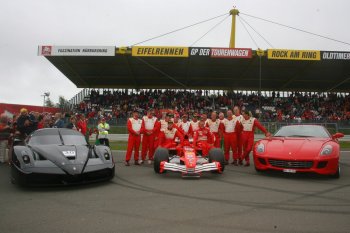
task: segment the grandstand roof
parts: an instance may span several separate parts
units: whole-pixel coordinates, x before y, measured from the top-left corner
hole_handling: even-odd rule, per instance
[[[110,88],[157,89],[202,89],[225,90],[229,89],[236,90],[259,90],[259,76],[260,58],[255,50],[247,49],[250,54],[230,53],[230,49],[220,48],[222,53],[214,52],[215,48],[188,48],[184,51],[175,50],[181,47],[173,47],[174,51],[163,50],[169,47],[114,48],[114,52],[104,55],[100,53],[85,55],[81,53],[83,51],[64,49],[55,49],[50,46],[39,46],[39,55],[43,55],[59,70],[79,88]],[[261,90],[293,91],[350,92],[350,52],[313,51],[291,50],[267,50],[261,58]],[[50,47],[48,54],[46,47]],[[203,53],[199,55],[201,49]]]

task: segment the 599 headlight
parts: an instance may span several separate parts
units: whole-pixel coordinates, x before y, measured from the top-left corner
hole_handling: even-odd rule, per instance
[[[333,150],[333,147],[330,145],[325,145],[322,149],[320,155],[323,155],[324,156],[332,154]]]
[[[264,153],[265,151],[265,145],[261,143],[259,144],[258,144],[257,148],[257,152],[260,153]]]

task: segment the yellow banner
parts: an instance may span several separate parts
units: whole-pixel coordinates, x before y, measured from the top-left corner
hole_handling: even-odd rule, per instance
[[[147,46],[134,46],[136,47],[132,47],[132,56],[136,56],[155,57],[188,57],[189,55],[189,51],[188,47],[181,47],[161,46],[151,46],[153,47]]]
[[[321,60],[320,51],[312,50],[294,50],[274,49],[269,49],[268,52],[268,59],[272,59],[291,60]]]

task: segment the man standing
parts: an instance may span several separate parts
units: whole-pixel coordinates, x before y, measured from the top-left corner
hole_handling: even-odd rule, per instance
[[[155,135],[157,131],[156,126],[157,128],[157,118],[153,116],[153,110],[149,109],[147,112],[147,115],[142,118],[141,133],[143,134],[142,141],[142,146],[141,155],[142,159],[138,162],[141,164],[146,160],[147,152],[148,154],[148,159],[149,157],[148,163],[150,164],[153,159],[154,151],[154,143]]]
[[[241,159],[241,160],[245,159],[245,166],[250,166],[250,160],[249,155],[252,149],[254,142],[254,133],[256,128],[260,129],[265,135],[266,137],[270,137],[271,135],[261,124],[256,118],[250,116],[250,113],[247,111],[243,111],[243,117],[242,124],[243,130],[241,134],[242,138],[243,152]]]
[[[28,114],[28,110],[24,108],[23,107],[20,111],[20,115],[17,120],[17,129],[20,133],[20,137],[23,139],[27,136],[29,135],[37,129],[37,125],[38,123],[33,115]]]
[[[227,110],[227,118],[225,118],[222,122],[221,127],[223,132],[224,140],[224,146],[225,164],[227,165],[230,158],[229,154],[231,148],[233,155],[233,165],[238,166],[238,159],[239,159],[237,151],[237,134],[236,134],[240,129],[240,123],[237,119],[233,117],[233,114],[231,110]]]
[[[182,116],[182,120],[180,124],[179,129],[183,135],[185,139],[189,139],[190,136],[191,138],[193,133],[192,128],[190,122],[186,119],[189,117],[185,114]]]
[[[87,121],[84,114],[81,114],[77,123],[78,132],[79,130],[85,137],[88,142],[89,137],[88,130]]]
[[[0,163],[4,163],[6,159],[6,150],[8,145],[8,141],[10,137],[11,131],[11,129],[9,125],[8,124],[8,119],[6,115],[4,114],[3,113],[0,117]]]
[[[224,149],[224,141],[223,134],[222,130],[219,129],[219,131],[221,135],[220,134],[221,138],[220,143],[220,148],[223,149]],[[224,113],[222,112],[219,113],[219,118],[220,124],[224,122],[223,121],[225,118]]]
[[[160,131],[164,131],[168,126],[168,121],[169,123],[170,119],[171,114],[169,113],[165,113],[167,114],[163,115],[163,119],[160,120],[160,126],[161,124],[160,129]]]
[[[237,131],[239,132],[236,132],[237,136],[237,152],[239,159],[239,165],[243,165],[242,156],[242,146],[241,131]],[[242,119],[243,121],[243,116],[241,114],[240,108],[237,106],[236,105],[233,109],[234,114],[234,118],[235,118],[241,123]]]
[[[199,122],[198,119],[198,115],[196,112],[193,116],[193,118],[191,122],[190,120],[191,127],[193,131],[194,132],[199,129],[199,124],[198,126]]]
[[[99,142],[101,145],[105,145],[109,147],[109,141],[108,136],[110,127],[108,123],[107,123],[105,118],[102,118],[100,123],[98,125],[98,136]]]
[[[56,113],[55,116],[55,121],[53,127],[54,128],[64,128],[64,121],[63,121],[61,113]]]
[[[139,149],[141,141],[141,132],[142,120],[140,119],[137,111],[133,111],[133,117],[129,118],[127,122],[127,128],[129,133],[127,150],[126,155],[125,162],[125,166],[130,166],[129,162],[131,158],[132,151],[134,150],[134,161],[135,165],[139,165]]]
[[[214,143],[214,147],[219,148],[220,148],[221,135],[220,134],[219,129],[220,125],[220,121],[221,120],[217,119],[217,114],[214,110],[211,114],[211,118],[206,121],[206,127],[208,127],[210,131],[214,136],[215,138]]]

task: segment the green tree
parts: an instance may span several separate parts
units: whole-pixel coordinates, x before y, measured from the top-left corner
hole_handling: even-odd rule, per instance
[[[48,96],[45,101],[45,106],[48,107],[54,107],[55,105]]]
[[[59,100],[57,104],[56,103],[56,107],[61,109],[63,111],[67,111],[65,110],[69,109],[69,104],[68,100],[65,99],[64,96],[59,96]]]

